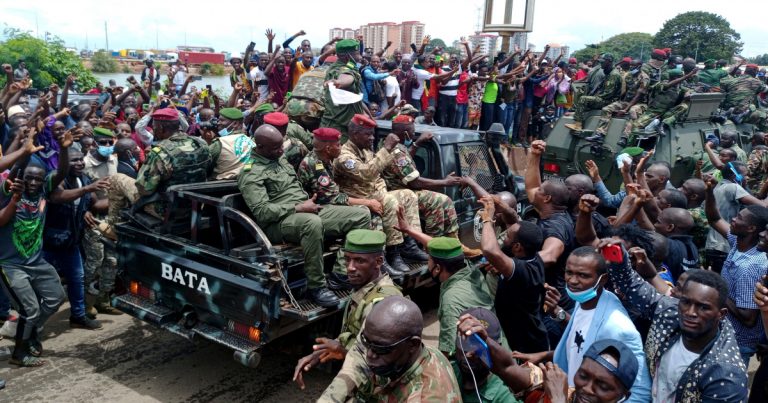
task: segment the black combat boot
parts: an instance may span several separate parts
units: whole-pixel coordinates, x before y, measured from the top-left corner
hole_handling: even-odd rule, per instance
[[[319,287],[321,288],[309,289],[308,291],[309,299],[313,302],[322,307],[327,308],[339,306],[338,305],[340,301],[338,297],[330,290],[326,287]]]
[[[327,287],[331,290],[335,291],[344,290],[350,290],[353,288],[349,282],[347,275],[334,272],[332,272],[326,275],[326,279]]]
[[[391,269],[390,276],[397,277],[401,276],[411,270],[406,264],[401,256],[400,251],[402,245],[390,245],[386,246],[385,260],[389,265]]]
[[[408,261],[417,262],[428,262],[428,256],[418,245],[414,238],[404,236],[404,243],[400,247],[400,254],[402,258]]]

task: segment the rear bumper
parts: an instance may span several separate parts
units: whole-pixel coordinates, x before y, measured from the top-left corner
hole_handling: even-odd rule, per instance
[[[248,354],[255,353],[263,344],[252,342],[232,333],[202,322],[197,323],[190,327],[184,326],[181,313],[180,313],[141,297],[130,294],[123,294],[113,298],[112,303],[115,308],[141,320],[159,327],[189,340],[193,340],[198,336],[229,348],[241,354]]]

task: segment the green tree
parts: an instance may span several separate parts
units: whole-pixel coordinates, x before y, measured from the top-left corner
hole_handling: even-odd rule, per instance
[[[93,54],[91,61],[91,71],[99,73],[113,73],[118,71],[118,65],[117,61],[110,56],[106,51],[98,51]]]
[[[738,54],[744,46],[740,39],[740,34],[735,31],[727,20],[717,14],[701,11],[692,11],[680,14],[670,20],[666,21],[654,38],[654,44],[659,48],[671,48],[673,54],[678,54],[687,57],[695,57],[698,62],[708,59],[724,59],[729,60],[734,54]]]
[[[97,81],[94,75],[84,67],[78,55],[67,50],[64,46],[64,42],[57,37],[47,42],[34,37],[29,33],[13,28],[4,28],[5,41],[0,42],[0,63],[7,63],[16,66],[19,59],[24,59],[33,81],[33,87],[41,89],[56,83],[62,86],[69,74],[73,74],[77,77],[78,91],[84,91],[94,87]],[[0,80],[0,85],[6,84],[4,75]]]
[[[767,54],[763,54],[749,59],[750,62],[762,66],[768,65],[768,52]]]
[[[571,56],[576,58],[580,61],[584,61],[592,58],[594,54],[611,53],[617,59],[628,56],[634,59],[648,60],[652,47],[653,36],[647,33],[637,32],[630,32],[616,35],[609,38],[599,43],[589,45],[585,48],[574,52]]]
[[[425,47],[425,52],[430,52],[436,48],[441,48],[445,49],[447,47],[445,43],[442,39],[436,38],[430,40],[429,44]]]

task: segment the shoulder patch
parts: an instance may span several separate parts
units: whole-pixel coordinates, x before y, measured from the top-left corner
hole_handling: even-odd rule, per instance
[[[323,170],[325,169],[324,164],[320,161],[318,160],[315,164],[315,170]]]
[[[350,170],[354,169],[356,164],[356,161],[352,159],[349,159],[344,162],[344,167]]]
[[[243,166],[242,171],[244,172],[248,172],[250,171],[252,167],[252,163],[247,163]]]
[[[329,185],[330,183],[330,179],[327,175],[323,175],[318,178],[318,184],[324,187]]]
[[[407,159],[404,157],[403,157],[396,160],[396,165],[400,167],[403,167],[407,165],[408,163]]]
[[[152,148],[152,151],[156,153],[159,153],[163,150],[158,146],[156,146]]]

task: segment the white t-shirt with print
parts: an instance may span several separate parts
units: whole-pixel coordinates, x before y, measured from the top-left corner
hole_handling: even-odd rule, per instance
[[[574,311],[575,313],[571,318],[571,329],[567,336],[567,344],[566,344],[568,360],[568,381],[570,387],[574,387],[574,377],[582,362],[584,353],[589,346],[586,345],[587,334],[591,324],[596,309],[586,310],[578,308]]]

